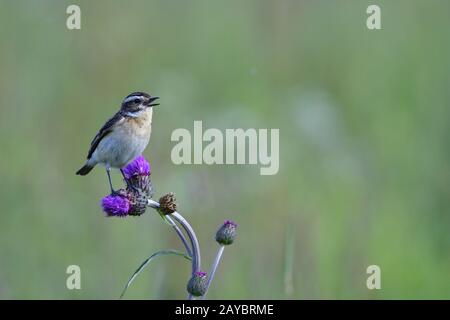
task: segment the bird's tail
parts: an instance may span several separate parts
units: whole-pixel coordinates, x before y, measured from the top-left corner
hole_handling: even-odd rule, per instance
[[[87,164],[86,163],[83,167],[76,172],[77,175],[81,175],[83,176],[88,174],[88,173],[95,167]]]

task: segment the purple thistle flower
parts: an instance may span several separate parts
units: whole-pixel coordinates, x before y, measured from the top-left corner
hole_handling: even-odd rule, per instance
[[[141,155],[136,158],[133,161],[123,168],[123,172],[125,176],[126,179],[130,179],[135,176],[149,176],[151,171],[149,162],[144,158],[145,157]]]
[[[237,227],[237,224],[234,222],[230,220],[225,220],[224,223],[225,226],[230,226]]]
[[[123,217],[127,216],[131,208],[131,203],[127,197],[126,196],[117,194],[118,195],[111,195],[105,196],[102,200],[102,207],[107,216],[116,216]]]
[[[206,276],[208,274],[206,272],[200,271],[196,271],[194,274],[197,276],[202,277]]]

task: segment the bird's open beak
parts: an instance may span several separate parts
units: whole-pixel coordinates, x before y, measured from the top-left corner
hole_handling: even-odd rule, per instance
[[[157,100],[160,98],[158,97],[150,97],[147,103],[148,108],[149,107],[158,106],[159,104],[160,103],[156,103],[152,104],[152,102]]]

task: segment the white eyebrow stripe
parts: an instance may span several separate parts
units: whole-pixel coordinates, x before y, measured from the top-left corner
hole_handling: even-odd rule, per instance
[[[138,99],[141,100],[140,97],[141,96],[131,96],[129,97],[125,99],[124,99],[123,103],[126,103],[130,101]]]
[[[140,116],[142,114],[143,110],[138,110],[140,111],[132,112],[124,112],[123,115],[135,118]]]

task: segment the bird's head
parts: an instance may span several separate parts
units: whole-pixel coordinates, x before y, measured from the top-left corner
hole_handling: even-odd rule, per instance
[[[137,116],[141,112],[148,108],[159,105],[159,103],[152,103],[160,97],[155,97],[143,92],[134,92],[125,97],[122,103],[121,107],[121,111],[131,116],[135,115]]]

